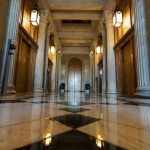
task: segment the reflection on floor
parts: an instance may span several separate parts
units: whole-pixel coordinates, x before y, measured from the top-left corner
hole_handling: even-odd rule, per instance
[[[106,142],[102,140],[103,139],[99,136],[96,138],[93,137],[84,133],[80,132],[76,130],[73,130],[66,132],[53,137],[53,139],[50,134],[42,141],[31,144],[17,149],[15,150],[31,150],[29,149],[36,150],[72,150],[105,150],[109,149],[116,150],[124,150],[124,149],[114,145]]]
[[[64,108],[58,109],[61,110],[73,113],[78,113],[83,111],[87,111],[91,109],[88,109],[80,107],[68,107]]]
[[[70,127],[74,129],[78,128],[82,126],[89,125],[87,124],[93,123],[99,120],[100,119],[98,119],[91,117],[86,116],[77,114],[67,114],[67,115],[55,117],[53,118],[49,118],[52,120],[60,122],[60,123],[65,124],[65,125]]]
[[[117,99],[113,98],[103,98],[94,94],[88,96],[83,93],[67,93],[64,95],[60,95],[57,93],[52,93],[49,95],[22,95],[14,96],[0,97],[0,150],[22,149],[23,150],[97,150],[102,150],[100,149],[109,150],[127,149],[134,150],[150,150],[150,100],[142,98],[129,98],[122,97]]]

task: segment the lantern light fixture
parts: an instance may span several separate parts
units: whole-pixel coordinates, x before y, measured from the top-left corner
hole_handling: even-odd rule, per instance
[[[33,26],[39,26],[40,20],[40,16],[39,11],[37,6],[31,11],[31,15],[30,22],[31,22]]]
[[[96,49],[96,55],[98,55],[102,54],[102,47],[101,46],[97,46]]]
[[[51,54],[54,54],[55,52],[55,46],[51,46],[50,51]]]
[[[123,21],[123,18],[122,11],[119,10],[115,12],[113,19],[113,26],[116,27],[120,27]]]

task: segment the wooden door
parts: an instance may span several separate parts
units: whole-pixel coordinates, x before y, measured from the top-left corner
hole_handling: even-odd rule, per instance
[[[70,60],[68,66],[69,64],[68,70],[69,74],[68,72],[68,91],[81,91],[81,87],[82,83],[81,85],[82,80],[81,82],[82,78],[82,64],[80,60],[76,58],[74,58]]]
[[[17,93],[22,93],[26,92],[28,87],[27,86],[27,77],[28,63],[28,59],[30,48],[30,47],[26,41],[22,40],[20,46],[20,47],[18,55],[16,71],[16,78],[15,82],[16,88]]]
[[[127,43],[123,48],[123,60],[124,76],[124,94],[127,95],[133,95],[135,92],[136,84],[135,80],[136,82],[135,77],[135,72],[134,57],[134,52],[132,47],[132,43],[131,41]]]

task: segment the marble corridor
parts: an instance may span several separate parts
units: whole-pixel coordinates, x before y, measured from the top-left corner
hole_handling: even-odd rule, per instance
[[[73,92],[69,92],[64,95],[61,95],[57,93],[52,93],[49,95],[22,95],[1,97],[0,104],[0,150],[8,150],[10,149],[25,150],[97,150],[105,149],[116,150],[130,149],[133,150],[149,150],[150,148],[150,103],[148,99],[133,98],[121,97],[117,99],[113,98],[103,98],[94,94],[86,95],[83,93]]]

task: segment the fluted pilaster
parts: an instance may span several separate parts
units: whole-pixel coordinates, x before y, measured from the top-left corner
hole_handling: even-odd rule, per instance
[[[114,47],[114,37],[113,20],[113,11],[105,11],[104,14],[105,18],[106,30],[107,49],[107,89],[106,93],[109,94],[116,94],[116,77],[115,60],[115,55],[113,47]]]
[[[8,42],[10,39],[12,43],[16,45],[17,41],[17,37],[19,22],[19,12],[20,4],[20,0],[10,0],[9,8],[9,12],[7,28],[6,38],[5,45],[5,52],[4,61],[5,63],[5,60],[7,56],[6,57],[7,53],[6,55],[8,43]],[[14,52],[9,54],[8,61],[8,70],[6,79],[6,83],[7,89],[4,91],[6,92],[10,94],[11,94],[15,93],[14,86],[14,76],[15,60],[15,50]],[[4,63],[3,65],[3,67],[5,67],[7,66],[4,66]],[[4,72],[4,68],[3,69]]]
[[[101,26],[101,30],[103,42],[103,67],[102,82],[102,95],[105,96],[107,88],[107,42],[106,29],[105,25],[103,23],[99,26]]]
[[[57,55],[58,67],[58,74],[57,72],[58,76],[58,81],[57,86],[57,90],[59,90],[59,86],[61,83],[61,65],[62,55],[60,50],[59,50]]]
[[[49,47],[49,43],[51,28],[51,24],[49,23],[47,27],[46,32],[45,46],[45,50],[44,63],[44,67],[43,65],[44,69],[44,91],[48,90],[47,89],[47,78],[48,64],[48,59]]]
[[[136,47],[136,51],[137,69],[137,82],[138,86],[136,91],[136,95],[150,96],[150,53],[149,51],[150,45],[149,41],[150,37],[148,30],[148,24],[147,26],[148,20],[148,15],[150,15],[146,13],[146,5],[145,0],[134,0],[135,21],[135,29]]]
[[[46,47],[47,47],[45,41],[47,41],[46,39],[46,35],[48,22],[49,12],[47,11],[42,11],[40,14],[40,22],[38,38],[38,43],[39,47],[37,53],[36,59],[35,72],[34,88],[34,92],[44,92],[45,77],[44,76],[45,72],[44,68],[45,70],[44,64],[45,66],[45,55],[47,58],[47,52],[48,54]]]

